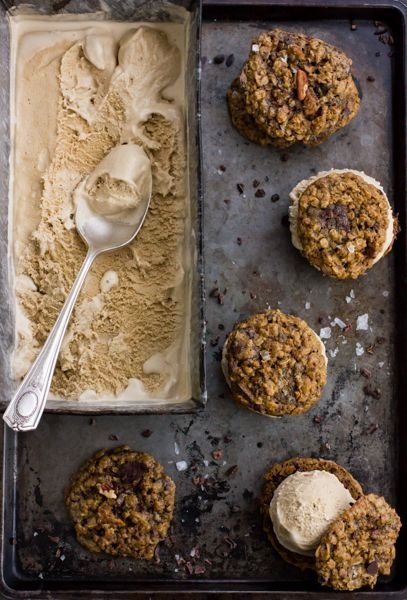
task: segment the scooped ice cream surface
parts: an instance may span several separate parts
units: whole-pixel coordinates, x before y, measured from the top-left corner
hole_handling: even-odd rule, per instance
[[[290,551],[307,556],[312,556],[328,526],[345,510],[355,501],[349,492],[335,475],[322,470],[313,470],[294,473],[282,481],[276,490],[270,504],[270,514],[275,534],[280,544]]]
[[[83,179],[76,189],[74,194],[76,204],[86,202],[91,210],[110,219],[122,222],[131,223],[135,215],[137,223],[137,214],[135,210],[149,193],[151,186],[151,162],[142,147],[136,144],[125,144],[116,146],[104,157],[91,174]]]

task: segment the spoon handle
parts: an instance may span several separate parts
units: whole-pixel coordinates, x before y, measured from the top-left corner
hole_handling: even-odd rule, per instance
[[[8,406],[3,416],[4,421],[15,431],[26,431],[36,429],[46,404],[48,394],[58,355],[69,320],[77,298],[90,268],[98,253],[89,251],[84,261],[59,315],[44,345]]]

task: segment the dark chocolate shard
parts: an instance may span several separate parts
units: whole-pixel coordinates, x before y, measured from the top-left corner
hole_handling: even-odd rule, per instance
[[[118,470],[118,475],[121,481],[126,484],[136,484],[140,482],[147,470],[146,465],[140,462],[136,461],[130,461],[121,465]]]
[[[378,574],[378,565],[376,561],[372,561],[367,565],[366,570],[368,574],[374,576]]]
[[[320,210],[319,217],[321,225],[328,230],[332,229],[348,231],[350,230],[350,225],[347,213],[346,207],[340,204],[334,204]]]

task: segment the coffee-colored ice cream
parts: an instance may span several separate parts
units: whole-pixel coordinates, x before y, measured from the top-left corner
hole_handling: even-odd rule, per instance
[[[276,490],[270,503],[270,516],[275,534],[280,544],[290,551],[307,556],[312,556],[328,526],[345,510],[355,502],[350,493],[339,480],[336,476],[326,471],[315,470],[311,471],[298,471],[284,479]]]
[[[90,273],[71,320],[63,345],[51,388],[56,397],[81,400],[104,399],[184,401],[190,397],[189,348],[190,250],[187,242],[190,230],[184,119],[184,25],[164,23],[156,26],[70,18],[63,20],[41,17],[15,17],[11,18],[12,45],[12,143],[10,201],[10,250],[14,271],[13,287],[16,298],[16,342],[13,360],[14,376],[19,379],[26,373],[51,329],[87,251],[75,227],[74,211],[78,202],[86,202],[91,209],[112,219],[127,220],[137,206],[152,175],[153,196],[146,221],[134,242],[128,247],[99,257]]]

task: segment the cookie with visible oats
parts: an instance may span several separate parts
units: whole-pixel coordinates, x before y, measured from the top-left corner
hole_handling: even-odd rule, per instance
[[[273,140],[259,128],[253,117],[247,112],[246,107],[243,87],[240,79],[241,75],[234,79],[227,92],[227,100],[230,118],[236,130],[244,137],[250,141],[263,146],[272,144]]]
[[[389,575],[395,556],[395,545],[401,526],[400,519],[395,510],[382,498],[373,494],[369,494],[360,498],[335,521],[329,527],[316,551],[316,568],[321,583],[337,590],[353,590],[366,586],[373,588],[379,575]]]
[[[165,538],[172,519],[175,495],[175,484],[165,472],[163,466],[148,454],[131,450],[127,445],[109,450],[100,450],[84,464],[77,474],[72,477],[71,483],[65,492],[65,502],[74,525],[78,542],[88,550],[96,553],[103,552],[115,556],[128,556],[138,559],[152,559],[157,544]]]
[[[311,569],[315,570],[315,558],[311,556],[306,556],[290,551],[280,544],[274,532],[273,525],[269,513],[270,503],[276,490],[283,480],[299,471],[310,471],[317,470],[326,471],[336,476],[339,481],[347,488],[351,495],[356,500],[362,496],[363,492],[359,483],[346,469],[332,461],[315,458],[300,458],[291,458],[284,462],[273,465],[264,475],[264,484],[260,500],[260,510],[263,522],[263,527],[271,544],[284,560],[302,569]]]
[[[281,147],[300,142],[306,145],[319,145],[339,129],[348,124],[357,114],[360,103],[359,95],[351,74],[352,60],[341,51],[324,41],[295,32],[277,29],[268,32],[264,32],[252,43],[250,55],[242,70],[241,81],[244,85],[244,95],[246,110],[253,118],[259,128]]]
[[[324,346],[316,333],[300,318],[285,314],[278,310],[269,310],[256,314],[237,324],[229,335],[224,346],[222,360],[222,368],[234,400],[246,408],[266,416],[274,416],[293,415],[303,413],[319,400],[326,381],[327,361]]]
[[[380,183],[362,172],[349,169],[338,170],[334,169],[299,182],[289,195],[293,203],[290,208],[290,227],[293,243],[314,267],[331,277],[342,279],[350,278],[355,279],[367,271],[391,250],[398,228],[398,223],[392,212],[388,199]]]

